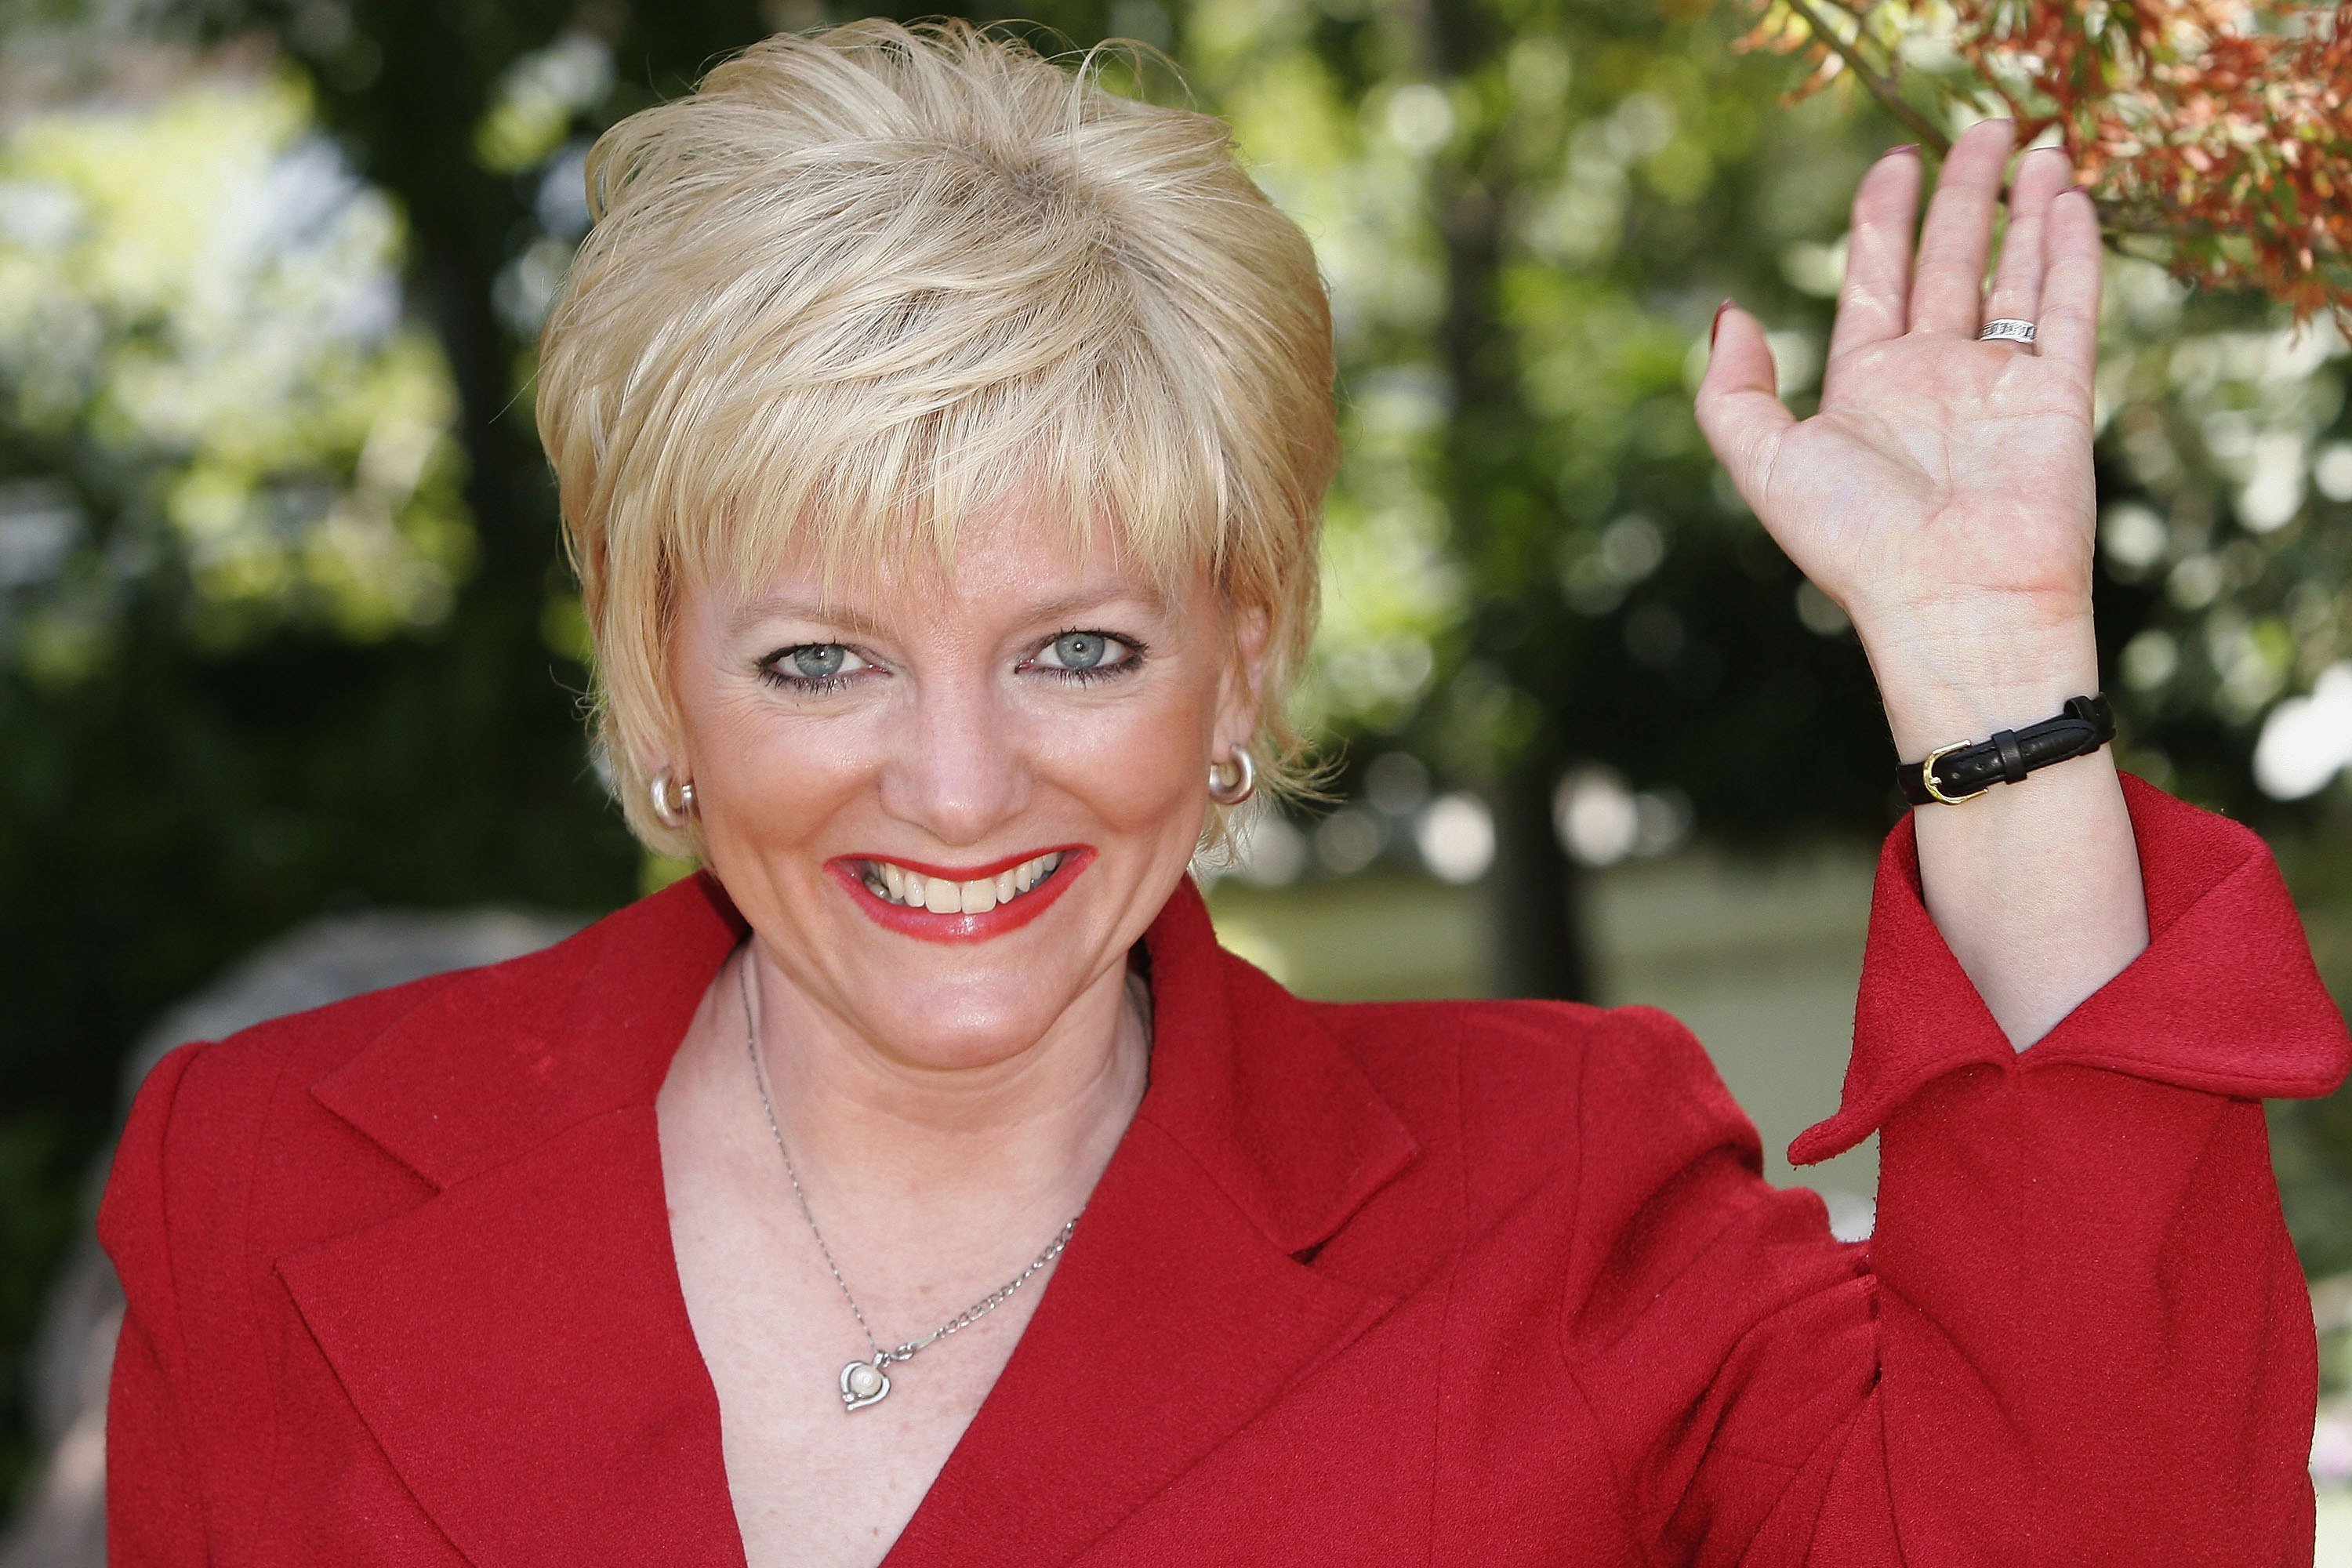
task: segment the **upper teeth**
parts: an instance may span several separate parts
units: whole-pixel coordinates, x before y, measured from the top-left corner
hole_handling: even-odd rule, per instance
[[[979,914],[1026,893],[1058,867],[1064,857],[1058,850],[1036,857],[994,876],[963,881],[929,876],[884,860],[866,861],[862,879],[868,889],[887,901],[940,914]]]

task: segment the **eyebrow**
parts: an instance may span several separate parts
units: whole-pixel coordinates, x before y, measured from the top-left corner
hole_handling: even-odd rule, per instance
[[[731,618],[733,629],[739,634],[772,616],[823,624],[860,637],[887,637],[889,632],[878,620],[857,607],[789,595],[766,595],[744,603]],[[1174,606],[1167,595],[1149,584],[1135,584],[1083,591],[1031,607],[1024,618],[1038,622],[1066,620],[1120,600],[1138,601],[1163,618],[1172,613]]]
[[[743,603],[730,618],[732,630],[740,635],[772,616],[818,623],[866,637],[882,637],[881,624],[852,606],[830,605],[815,601],[783,595],[768,595]]]

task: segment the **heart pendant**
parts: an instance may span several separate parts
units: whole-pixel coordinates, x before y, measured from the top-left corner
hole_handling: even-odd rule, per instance
[[[854,1412],[879,1403],[890,1392],[891,1383],[879,1363],[854,1360],[843,1367],[839,1380],[839,1389],[845,1411]]]

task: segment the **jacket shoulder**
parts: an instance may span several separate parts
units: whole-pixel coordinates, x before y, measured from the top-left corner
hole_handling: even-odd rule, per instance
[[[237,1110],[258,1110],[288,1087],[299,1093],[359,1054],[390,1030],[428,1005],[454,1005],[490,1016],[556,993],[578,973],[598,934],[593,925],[553,945],[495,963],[438,973],[261,1021],[215,1041],[192,1043],[179,1047],[189,1058],[172,1084],[174,1130],[191,1131]],[[149,1092],[144,1079],[133,1106]]]
[[[1563,1165],[1685,1163],[1717,1146],[1760,1170],[1760,1142],[1698,1041],[1678,1019],[1645,1005],[1612,1007],[1540,1000],[1465,1001],[1316,1005],[1323,1019],[1425,1147],[1455,1147],[1475,1187],[1481,1173],[1507,1188],[1561,1171]]]
[[[1707,1054],[1687,1027],[1669,1014],[1650,1005],[1603,1006],[1548,1000],[1448,1000],[1386,1003],[1312,1003],[1321,1019],[1376,1082],[1414,1098],[1432,1058],[1444,1058],[1465,1081],[1493,1092],[1547,1100],[1572,1099],[1582,1089],[1601,1089],[1612,1094],[1638,1090],[1664,1103],[1689,1101],[1716,1111],[1732,1104]]]
[[[491,1014],[550,994],[577,971],[594,926],[562,942],[497,963],[437,973],[264,1021],[214,1041],[191,1041],[172,1050],[147,1071],[133,1097],[100,1206],[99,1234],[127,1285],[162,1253],[227,1258],[222,1241],[254,1237],[256,1217],[246,1209],[287,1198],[308,1208],[353,1191],[389,1163],[358,1152],[355,1136],[312,1098],[309,1089],[424,1007],[436,1005]]]

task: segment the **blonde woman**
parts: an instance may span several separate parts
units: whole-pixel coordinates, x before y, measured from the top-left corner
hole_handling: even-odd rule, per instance
[[[1762,1183],[1756,1138],[1686,1032],[1657,1012],[1509,1003],[1309,1005],[1219,949],[1187,868],[1204,833],[1297,768],[1285,703],[1315,620],[1318,508],[1335,460],[1330,325],[1308,244],[1240,172],[1214,120],[1127,100],[993,36],[872,23],[761,44],[604,137],[588,166],[596,219],[546,331],[538,405],[598,653],[603,746],[639,836],[705,869],[540,955],[374,994],[169,1057],[139,1096],[102,1221],[129,1295],[109,1426],[115,1560],[152,1564],[798,1564],[2288,1562],[2309,1550],[2313,1329],[2270,1179],[2259,1095],[2320,1093],[2344,1074],[2347,1044],[2260,843],[2115,771],[2089,606],[2096,222],[2058,153],[2023,158],[1990,298],[1980,289],[2011,132],[1979,126],[1948,157],[1915,247],[1920,161],[1898,149],[1863,180],[1821,414],[1791,419],[1753,317],[1721,311],[1698,417],[1757,515],[1861,631],[1919,808],[1885,847],[1845,1103],[1799,1156],[1884,1136],[1876,1239],[1837,1243],[1815,1197]]]

